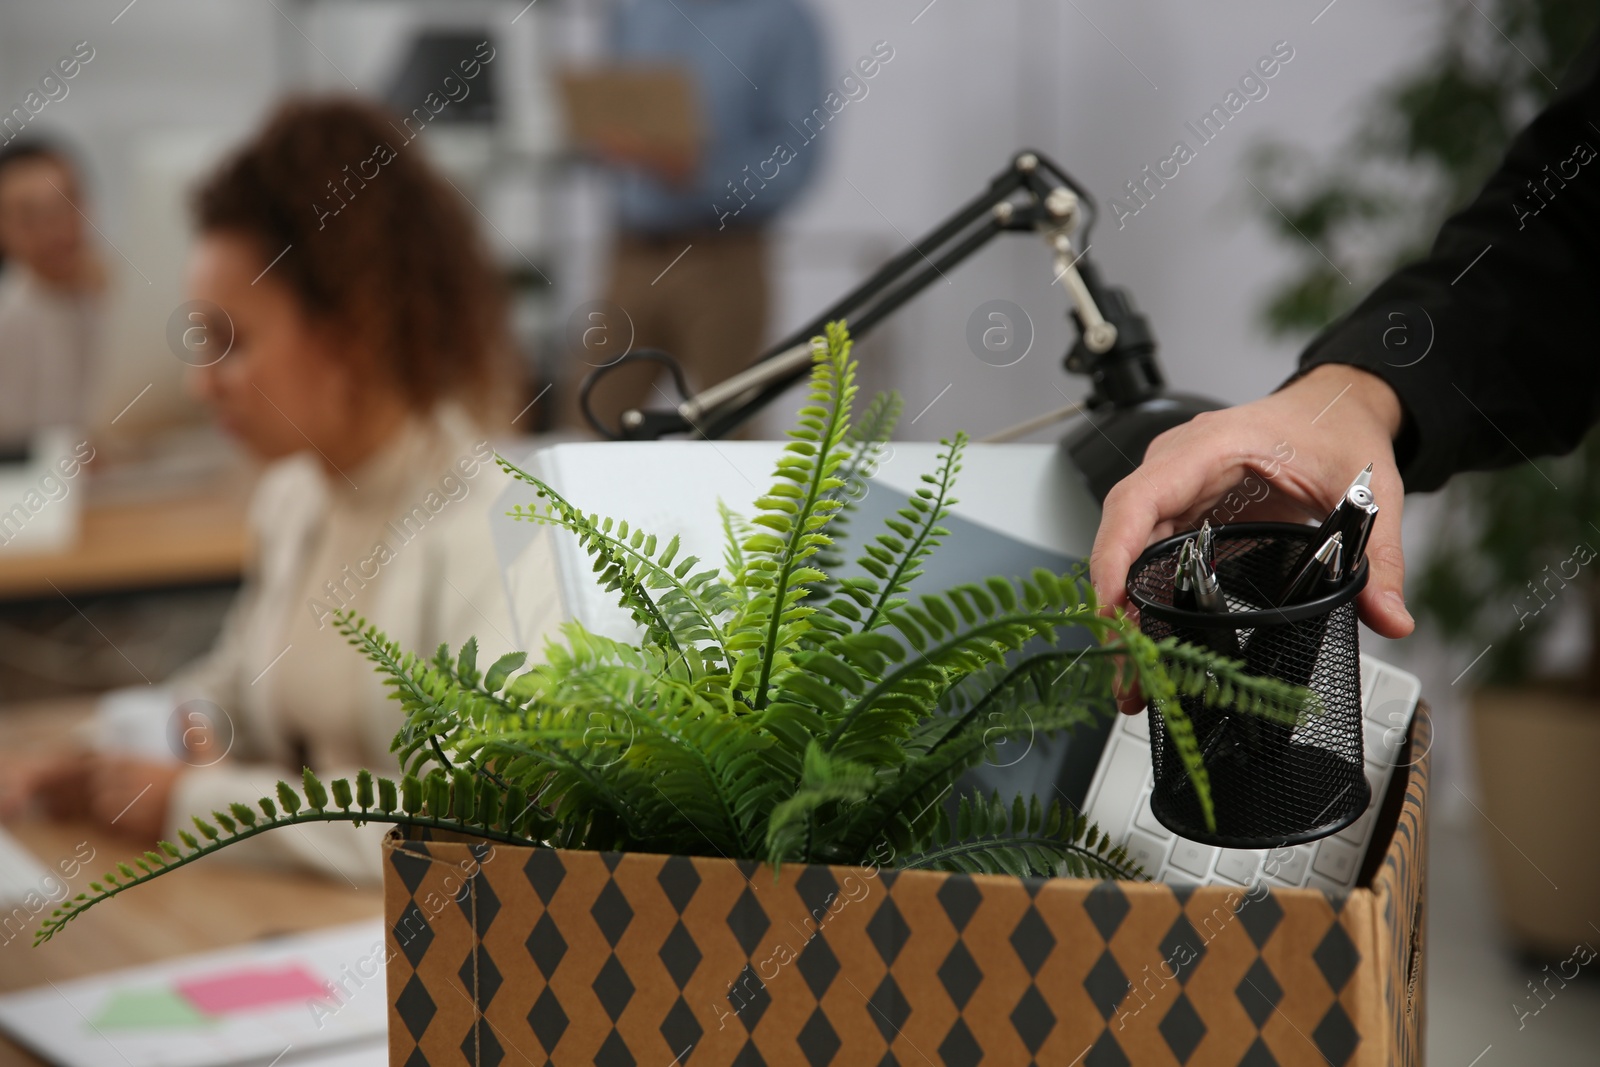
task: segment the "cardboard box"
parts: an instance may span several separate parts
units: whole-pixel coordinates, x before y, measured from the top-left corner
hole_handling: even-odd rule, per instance
[[[528,849],[457,839],[390,837],[385,875],[391,1063],[397,1067],[512,1064],[599,1065],[1008,1065],[1414,1065],[1422,1062],[1425,811],[1432,723],[1420,707],[1376,837],[1387,846],[1361,887],[1345,895],[1295,889],[1173,888],[1158,884],[1033,879],[817,866],[771,869],[719,859]]]

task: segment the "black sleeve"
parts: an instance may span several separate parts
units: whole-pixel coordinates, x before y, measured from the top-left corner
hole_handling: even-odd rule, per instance
[[[1534,456],[1569,453],[1600,416],[1600,105],[1600,41],[1599,34],[1584,47],[1555,98],[1514,140],[1504,160],[1472,203],[1445,222],[1428,257],[1393,274],[1347,315],[1328,328],[1305,349],[1295,378],[1317,364],[1334,363],[1358,366],[1382,377],[1398,394],[1407,415],[1395,452],[1408,491],[1434,490],[1456,472],[1507,466]]]

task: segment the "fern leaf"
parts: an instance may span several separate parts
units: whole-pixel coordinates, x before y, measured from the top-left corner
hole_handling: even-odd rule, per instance
[[[860,629],[870,630],[889,620],[894,602],[903,598],[912,582],[922,574],[921,566],[949,532],[939,525],[948,515],[950,506],[956,502],[950,494],[961,468],[960,460],[968,439],[964,433],[958,433],[954,439],[944,441],[935,474],[930,477],[934,488],[919,489],[911,498],[912,506],[898,512],[906,523],[891,525],[889,533],[879,535],[876,546],[867,546],[868,556],[859,562],[866,567],[868,559],[886,569],[880,577],[882,584],[870,605],[863,605],[867,613]],[[902,531],[910,527],[910,537],[902,539]]]
[[[1143,877],[1143,871],[1120,849],[1116,849],[1086,820],[1071,820],[1061,817],[1059,802],[1053,803],[1044,824],[1058,823],[1060,830],[1053,834],[1029,829],[1028,805],[1019,796],[1011,807],[1002,803],[996,793],[991,799],[962,795],[955,827],[943,821],[931,847],[901,864],[905,869],[939,869],[969,873],[1006,874],[1018,876],[1052,877],[1065,867],[1078,877],[1133,880]]]
[[[851,406],[856,390],[848,333],[842,323],[829,323],[825,338],[814,340],[812,387],[787,447],[776,463],[774,488],[764,500],[768,506],[750,522],[774,532],[750,535],[741,546],[747,560],[739,581],[751,592],[729,628],[730,637],[759,634],[759,642],[740,641],[731,674],[731,687],[738,692],[747,677],[754,675],[746,701],[759,711],[771,700],[770,682],[787,665],[792,652],[811,627],[806,620],[813,611],[799,605],[820,573],[803,564],[830,542],[823,530],[842,503],[834,494],[844,485],[837,472],[849,453],[845,444]]]
[[[295,790],[285,782],[279,782],[277,791],[284,811],[258,820],[241,805],[231,805],[232,815],[214,813],[225,834],[205,820],[194,819],[205,840],[203,844],[188,832],[180,832],[181,847],[159,841],[160,854],[151,850],[130,863],[118,863],[115,874],[110,873],[89,884],[90,891],[62,903],[36,930],[34,942],[36,946],[52,939],[66,924],[90,908],[129,889],[256,835],[286,826],[320,822],[359,823],[369,821],[469,833],[506,844],[537,845],[546,843],[542,832],[536,836],[514,831],[509,823],[472,823],[452,817],[446,809],[437,808],[412,814],[349,812],[321,809],[306,796],[304,806]],[[349,793],[349,780],[337,779],[331,784],[336,794]],[[533,825],[538,831],[547,832],[552,828],[547,818],[538,818]],[[393,781],[379,777],[379,788],[395,789]],[[316,781],[319,791],[323,784],[307,771],[304,781]]]

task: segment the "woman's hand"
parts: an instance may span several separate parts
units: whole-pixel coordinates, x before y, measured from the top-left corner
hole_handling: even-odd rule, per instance
[[[1147,450],[1142,465],[1109,492],[1090,560],[1091,579],[1103,604],[1127,606],[1126,581],[1130,565],[1149,543],[1197,527],[1208,517],[1214,525],[1242,521],[1323,519],[1366,464],[1373,464],[1371,488],[1380,507],[1366,550],[1370,575],[1357,603],[1362,619],[1377,633],[1394,639],[1408,635],[1415,625],[1402,600],[1403,564],[1400,535],[1403,487],[1393,456],[1393,441],[1401,426],[1402,408],[1392,389],[1377,376],[1353,367],[1327,364],[1315,368],[1293,383],[1257,402],[1203,414],[1156,437]],[[1119,708],[1131,714],[1144,704],[1135,691],[1119,694]]]
[[[57,753],[8,760],[0,765],[0,818],[12,818],[36,803],[49,818],[65,820],[91,819],[110,829],[149,843],[162,834],[174,784],[186,768],[182,763],[146,759],[117,754],[98,754],[83,750],[69,750]]]
[[[52,819],[81,819],[89,815],[88,782],[92,755],[84,749],[69,749],[51,753],[35,753],[4,758],[0,763],[0,819],[11,819],[36,804]]]
[[[182,763],[151,760],[123,755],[103,754],[91,758],[88,780],[88,810],[95,820],[118,832],[145,842],[152,842],[160,837],[166,822],[171,793],[178,778],[186,769]]]

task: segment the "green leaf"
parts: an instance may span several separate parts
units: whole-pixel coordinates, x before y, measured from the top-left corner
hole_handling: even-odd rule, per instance
[[[476,637],[469,637],[461,647],[458,657],[456,670],[458,675],[469,684],[476,680],[477,676],[476,660],[478,651]]]
[[[518,651],[505,654],[496,660],[486,673],[483,682],[484,689],[492,693],[500,691],[510,674],[523,666],[527,658],[527,652]],[[653,548],[653,537],[651,543]]]
[[[325,809],[329,798],[325,788],[309,767],[303,769],[302,776],[302,785],[308,806],[313,810],[321,811]]]

